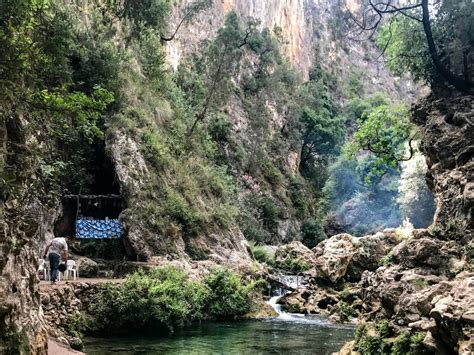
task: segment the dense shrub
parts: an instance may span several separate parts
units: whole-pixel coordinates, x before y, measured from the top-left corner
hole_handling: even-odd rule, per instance
[[[301,228],[302,239],[302,243],[308,247],[308,248],[312,248],[316,246],[320,242],[327,238],[323,228],[321,224],[318,220],[314,219],[309,219],[304,222]]]
[[[262,263],[265,263],[269,265],[273,265],[274,263],[274,259],[266,250],[264,246],[257,245],[253,242],[251,242],[250,245],[250,249],[252,254],[256,260]]]
[[[129,276],[123,284],[104,284],[87,305],[84,329],[88,332],[98,333],[105,332],[120,332],[126,329],[138,330],[144,327],[158,327],[171,329],[188,325],[192,321],[201,320],[208,317],[219,318],[230,318],[241,315],[247,312],[251,305],[250,294],[256,283],[244,284],[238,275],[229,270],[221,268],[214,270],[207,275],[202,282],[191,280],[187,273],[174,267],[170,266],[151,270],[147,272],[139,271]]]
[[[339,316],[340,321],[344,323],[344,322],[348,322],[349,320],[358,316],[358,312],[350,305],[347,303],[343,301],[342,301],[338,303],[336,307],[334,307],[335,310]]]
[[[220,142],[224,142],[229,140],[230,135],[232,128],[232,122],[230,121],[228,116],[222,113],[220,113],[211,117],[209,122],[208,129],[209,133],[214,140]]]
[[[208,298],[210,290],[202,284],[196,281],[191,281],[187,274],[172,267],[167,267],[159,269],[155,269],[150,273],[150,277],[157,281],[153,283],[149,289],[149,296],[151,300],[151,316],[162,324],[182,326],[191,321],[203,318],[203,308]],[[136,282],[140,283],[140,275],[135,274],[127,281],[133,284],[135,278]]]
[[[297,256],[293,256],[289,254],[284,258],[274,263],[275,267],[281,270],[292,273],[299,273],[310,269],[311,265],[306,262],[302,257]]]
[[[250,283],[244,286],[239,276],[227,269],[223,268],[219,268],[214,270],[204,278],[204,283],[211,291],[207,301],[207,308],[210,315],[219,318],[230,318],[244,314],[250,310],[251,303],[250,300],[250,293],[256,284]]]
[[[425,336],[425,334],[420,332],[416,333],[403,332],[395,338],[394,335],[394,330],[389,324],[388,320],[380,320],[377,324],[365,323],[360,324],[356,331],[356,344],[358,352],[362,355],[384,354],[399,355],[405,354],[410,355],[423,354],[424,352],[422,343]]]
[[[408,332],[404,332],[396,338],[393,344],[391,351],[391,355],[415,355],[424,353],[423,348],[424,350],[423,341],[425,334],[423,332],[412,334]]]
[[[264,225],[266,227],[270,230],[274,230],[277,226],[278,222],[279,210],[277,206],[272,198],[268,196],[263,196],[258,202],[258,206],[260,211],[260,215]]]

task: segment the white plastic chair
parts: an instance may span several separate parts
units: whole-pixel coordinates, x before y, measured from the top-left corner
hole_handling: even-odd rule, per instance
[[[46,263],[44,259],[39,259],[39,261],[38,272],[43,274],[43,279],[45,280],[49,280],[49,271],[47,267]]]
[[[66,265],[67,267],[66,271],[65,272],[65,279],[68,280],[70,276],[71,272],[73,274],[73,278],[75,281],[77,277],[78,279],[78,271],[76,267],[76,262],[73,260],[68,260]]]

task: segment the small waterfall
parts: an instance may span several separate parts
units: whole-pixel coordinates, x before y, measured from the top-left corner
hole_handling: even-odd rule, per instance
[[[297,290],[301,285],[303,280],[303,276],[295,275],[280,275],[279,274],[278,279],[283,285],[290,287],[289,288]]]
[[[267,303],[268,304],[278,313],[278,317],[276,317],[277,320],[286,321],[294,321],[299,322],[303,320],[305,316],[302,314],[296,314],[284,312],[281,308],[281,305],[277,303],[280,298],[284,296],[282,295],[279,295],[271,297]]]
[[[268,302],[267,303],[275,310],[278,315],[276,319],[286,321],[300,321],[305,316],[302,314],[294,314],[288,313],[283,311],[281,305],[277,303],[279,299],[290,292],[292,292],[282,287],[277,287],[279,288],[274,289]],[[302,277],[297,275],[278,275],[277,280],[283,285],[293,290],[297,290],[301,284],[302,280]]]

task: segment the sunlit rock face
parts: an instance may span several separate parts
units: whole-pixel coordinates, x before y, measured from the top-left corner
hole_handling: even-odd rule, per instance
[[[177,66],[182,56],[196,48],[201,41],[214,35],[219,27],[224,23],[225,14],[234,9],[243,19],[250,17],[260,19],[262,28],[266,26],[270,29],[281,28],[281,34],[286,43],[284,50],[287,57],[307,74],[313,56],[309,49],[311,43],[313,28],[309,10],[313,4],[320,2],[313,0],[279,0],[275,1],[269,0],[215,0],[211,9],[200,15],[189,24],[187,24],[177,36],[177,41],[170,43],[168,47],[169,59],[173,67]],[[192,0],[179,0],[173,12],[173,23],[178,23],[185,8]]]
[[[357,11],[360,0],[335,1],[325,0],[214,0],[212,7],[206,11],[201,13],[180,28],[174,40],[167,43],[168,63],[176,69],[180,61],[186,54],[196,51],[204,39],[212,39],[223,24],[227,13],[232,10],[236,11],[244,23],[249,17],[259,19],[261,28],[269,28],[281,39],[283,51],[287,59],[301,71],[306,79],[317,54],[322,65],[338,77],[344,78],[355,72],[363,83],[367,94],[379,91],[384,91],[394,98],[406,99],[414,96],[418,89],[409,81],[402,78],[395,78],[384,68],[383,59],[370,41],[355,41],[346,36],[343,27],[344,11]],[[169,32],[173,32],[185,12],[186,6],[194,0],[178,0],[173,10]]]

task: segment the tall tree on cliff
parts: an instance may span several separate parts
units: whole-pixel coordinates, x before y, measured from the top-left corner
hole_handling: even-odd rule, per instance
[[[237,14],[232,10],[227,16],[223,27],[218,31],[216,39],[208,45],[202,58],[199,64],[206,84],[206,94],[201,103],[198,112],[192,125],[189,131],[190,136],[198,123],[203,121],[212,107],[217,106],[225,102],[230,92],[232,86],[231,77],[237,72],[245,43],[246,38],[240,24]]]
[[[416,79],[424,79],[430,83],[444,81],[461,91],[467,93],[474,93],[474,84],[472,78],[474,55],[472,48],[474,48],[474,2],[466,0],[456,0],[450,1],[442,0],[432,3],[428,0],[408,1],[403,2],[394,0],[384,1],[367,0],[357,13],[349,13],[349,17],[356,34],[369,33],[368,38],[373,39],[378,32],[377,43],[385,53],[389,66],[399,72],[404,69],[408,69]]]

